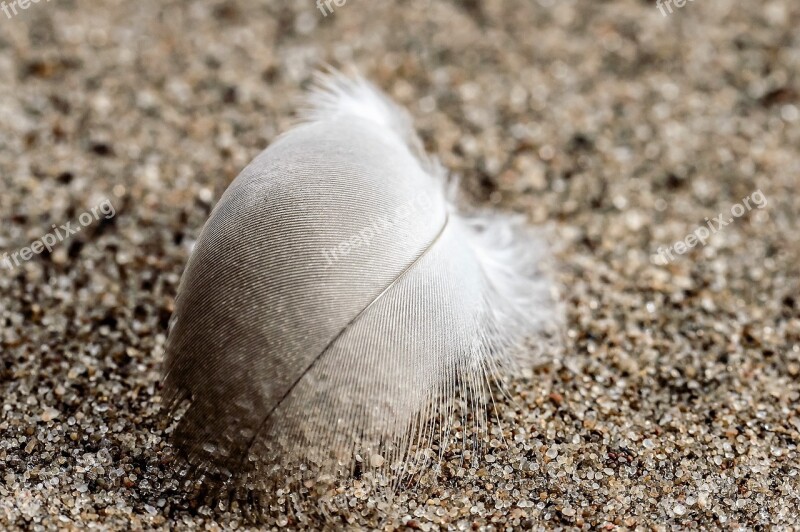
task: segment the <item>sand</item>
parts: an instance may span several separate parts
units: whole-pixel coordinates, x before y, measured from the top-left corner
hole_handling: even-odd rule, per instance
[[[328,527],[504,530],[566,528],[759,528],[796,526],[800,516],[800,300],[800,198],[800,5],[789,0],[691,2],[664,15],[651,1],[348,1],[325,15],[311,2],[165,1],[59,1],[34,3],[11,18],[0,14],[0,254],[17,252],[68,223],[81,230],[11,270],[0,268],[0,529],[228,529],[238,526],[321,528],[323,523],[293,511],[290,493],[264,512],[261,523],[248,522],[238,504],[205,505],[201,483],[184,480],[160,408],[160,382],[168,320],[187,255],[214,203],[244,165],[292,123],[298,98],[319,64],[353,65],[410,110],[427,146],[461,181],[475,203],[524,214],[552,238],[566,317],[564,347],[512,381],[512,398],[498,398],[497,416],[476,467],[459,466],[459,449],[449,451],[441,471],[382,507],[355,482],[343,488]]]

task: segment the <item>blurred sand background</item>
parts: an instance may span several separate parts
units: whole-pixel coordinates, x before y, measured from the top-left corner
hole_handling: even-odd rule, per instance
[[[361,527],[495,530],[541,528],[747,528],[796,525],[800,514],[800,237],[798,233],[800,159],[800,4],[789,0],[696,0],[664,16],[652,1],[507,0],[346,2],[324,17],[312,1],[56,1],[35,3],[12,19],[0,12],[0,254],[20,249],[109,198],[117,216],[95,221],[64,243],[11,271],[0,269],[0,528],[228,528],[245,523],[235,505],[202,506],[199,485],[183,485],[159,414],[160,374],[168,319],[187,254],[216,200],[244,165],[292,123],[298,97],[321,62],[354,66],[411,111],[427,147],[461,180],[475,202],[525,214],[555,236],[567,316],[566,351],[513,383],[514,403],[503,399],[479,469],[447,462],[436,484],[396,496],[388,519],[355,484],[343,491],[337,522]],[[671,245],[759,189],[768,203],[739,217],[708,241],[663,266],[653,258],[659,246]],[[266,526],[303,527],[288,498],[268,511]]]

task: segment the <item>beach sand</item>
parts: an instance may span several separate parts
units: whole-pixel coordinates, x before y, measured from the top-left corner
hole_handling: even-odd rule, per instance
[[[385,510],[355,481],[336,494],[341,508],[330,522],[359,528],[485,530],[545,528],[758,528],[795,526],[800,518],[800,234],[798,230],[800,164],[800,5],[789,0],[691,2],[664,15],[652,1],[581,2],[564,0],[347,2],[324,14],[311,2],[181,1],[59,1],[34,3],[10,17],[0,13],[0,253],[19,251],[69,221],[82,230],[12,270],[0,269],[0,529],[224,529],[249,526],[238,504],[203,505],[203,487],[182,477],[161,408],[160,382],[167,328],[183,266],[210,210],[239,171],[294,121],[298,98],[322,63],[356,67],[410,111],[428,150],[457,176],[474,203],[523,214],[554,242],[555,274],[566,312],[565,345],[511,382],[511,398],[501,397],[477,467],[459,464],[460,449],[447,450],[441,473],[396,496]],[[322,527],[294,512],[289,493],[266,511],[262,527]],[[679,254],[675,243],[705,227],[716,232]],[[115,216],[80,217],[108,199]]]

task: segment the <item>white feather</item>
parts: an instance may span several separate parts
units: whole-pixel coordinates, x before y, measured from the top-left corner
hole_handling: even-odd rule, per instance
[[[435,427],[446,439],[457,395],[475,405],[484,400],[491,380],[529,362],[531,350],[522,344],[527,337],[541,342],[544,332],[557,322],[551,288],[540,267],[547,250],[520,218],[491,212],[463,215],[446,193],[446,177],[439,164],[426,155],[407,114],[367,82],[334,74],[321,77],[309,96],[310,108],[304,113],[305,123],[288,132],[255,159],[229,187],[200,236],[183,277],[168,346],[165,394],[173,408],[187,398],[190,404],[175,430],[176,444],[195,464],[264,480],[301,466],[311,479],[323,474],[349,474],[360,457],[368,457],[365,467],[386,483],[401,478],[421,442],[429,440]],[[482,409],[474,408],[475,423],[486,423]]]

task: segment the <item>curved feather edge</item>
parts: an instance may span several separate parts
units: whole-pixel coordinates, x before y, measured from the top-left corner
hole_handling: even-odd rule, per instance
[[[439,178],[444,178],[447,174],[437,159],[428,155],[414,127],[411,117],[406,110],[395,103],[373,84],[358,75],[349,76],[330,67],[325,71],[319,71],[314,74],[312,86],[303,99],[298,115],[302,124],[336,119],[345,116],[369,121],[394,134],[411,152],[430,175]]]

